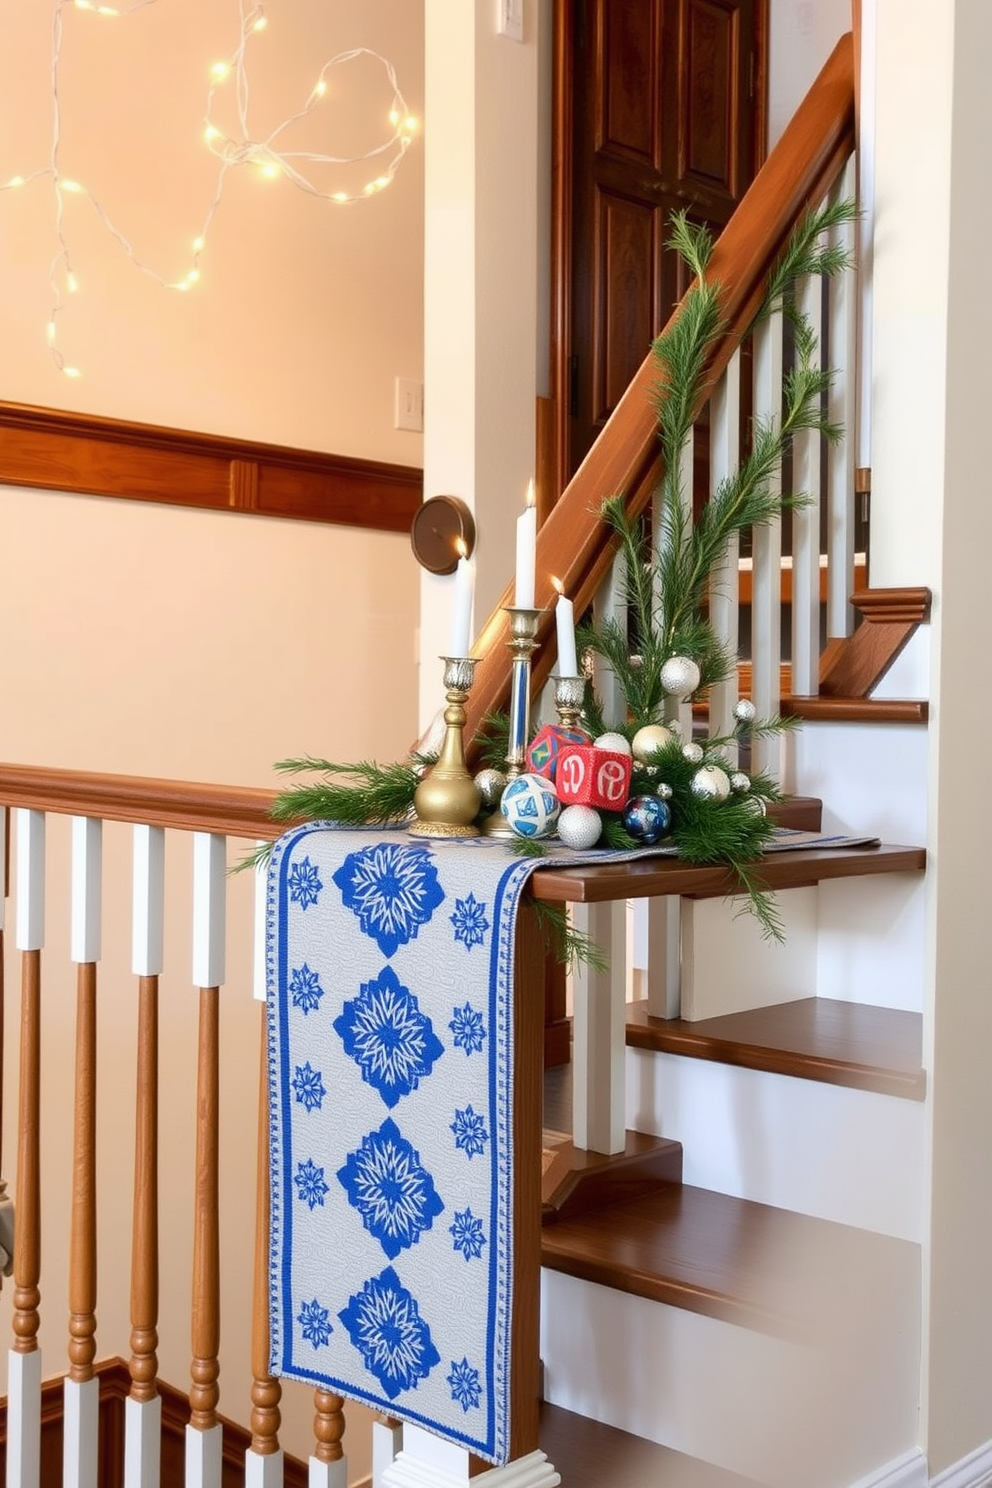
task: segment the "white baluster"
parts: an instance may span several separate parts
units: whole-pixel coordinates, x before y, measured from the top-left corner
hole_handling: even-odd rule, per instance
[[[739,468],[740,434],[740,355],[737,351],[713,391],[710,402],[710,471],[711,493],[715,494],[722,482],[734,476]],[[739,534],[735,532],[730,539],[724,557],[712,570],[709,588],[709,615],[716,637],[735,660],[739,646]],[[734,732],[734,707],[738,699],[738,680],[736,665],[728,677],[711,688],[709,699],[709,732],[711,736],[726,736]],[[732,746],[732,763],[736,763],[736,746]]]
[[[194,833],[193,932],[193,985],[202,988],[218,987],[225,982],[226,898],[226,839],[222,834]]]
[[[33,810],[18,809],[16,815],[17,846],[15,942],[20,951],[42,950],[44,944],[45,922],[45,813]]]
[[[852,634],[855,613],[849,599],[854,583],[855,541],[854,501],[855,421],[857,410],[857,276],[847,273],[834,276],[829,283],[829,359],[834,372],[828,403],[830,420],[842,426],[843,436],[828,452],[827,528],[828,576],[827,602],[827,636],[835,639]],[[829,200],[844,199],[854,194],[855,168],[853,158]],[[835,230],[834,239],[853,253],[856,225],[850,222]],[[863,275],[866,267],[861,264],[858,271]],[[866,348],[870,352],[870,331]]]
[[[253,999],[265,1003],[267,995],[267,893],[268,863],[259,863],[254,870],[253,968]]]
[[[137,976],[156,976],[161,974],[163,966],[164,922],[164,859],[165,837],[164,829],[140,824],[133,829],[133,907],[132,930],[132,971]]]
[[[4,865],[7,860],[7,851],[6,846],[8,813],[6,808],[0,805],[0,934],[5,930],[6,902],[7,889]]]
[[[573,974],[573,1140],[576,1148],[610,1154],[623,1152],[626,1144],[625,1113],[625,962],[626,916],[624,901],[576,906],[575,924],[606,953],[609,968],[603,973],[583,963]]]
[[[101,955],[102,890],[102,821],[92,818],[76,817],[72,819],[71,918],[70,953],[73,963],[82,964],[100,961]]]
[[[752,627],[752,696],[759,718],[778,714],[780,700],[781,526],[777,517],[753,530]],[[782,389],[782,315],[776,311],[757,327],[754,337],[754,408],[756,422],[779,427]],[[754,739],[752,749],[752,766],[778,776],[778,743],[773,739]],[[779,468],[769,483],[773,495],[781,489],[781,472]]]
[[[809,696],[818,693],[820,644],[820,513],[822,436],[815,430],[802,430],[793,440],[793,492],[809,497],[809,504],[792,512],[792,627],[791,688],[795,696]],[[822,306],[823,282],[819,276],[809,276],[801,284],[798,307],[809,323],[817,340],[817,357],[822,360]]]
[[[383,1488],[385,1470],[392,1465],[402,1448],[403,1430],[402,1424],[396,1421],[383,1419],[373,1422],[372,1439],[372,1488]]]

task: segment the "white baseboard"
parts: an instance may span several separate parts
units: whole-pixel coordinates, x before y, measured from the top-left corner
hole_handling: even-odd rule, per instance
[[[992,1440],[981,1446],[933,1479],[930,1488],[989,1488],[992,1483]]]
[[[917,1448],[888,1463],[882,1468],[859,1480],[852,1488],[929,1488],[929,1480],[927,1464],[924,1455]]]

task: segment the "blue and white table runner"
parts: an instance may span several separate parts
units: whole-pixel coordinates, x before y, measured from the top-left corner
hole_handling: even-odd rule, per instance
[[[539,860],[520,859],[491,839],[413,839],[402,829],[373,832],[312,823],[287,833],[275,846],[269,871],[267,921],[271,1211],[270,1270],[271,1373],[310,1383],[425,1427],[499,1465],[508,1455],[513,1236],[512,1190],[513,946],[516,902]],[[853,840],[780,832],[778,846],[850,845]],[[553,853],[555,863],[618,860],[635,854],[562,852]]]

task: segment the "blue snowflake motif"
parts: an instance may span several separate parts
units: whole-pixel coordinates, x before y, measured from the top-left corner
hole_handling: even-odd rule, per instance
[[[363,932],[375,940],[384,956],[389,957],[401,946],[416,938],[421,925],[426,924],[445,897],[438,881],[431,854],[425,848],[383,843],[348,855],[332,879],[341,891],[344,905],[356,914]]]
[[[329,1321],[329,1309],[320,1306],[319,1301],[315,1298],[310,1302],[304,1302],[297,1320],[302,1325],[302,1336],[305,1341],[311,1342],[315,1350],[328,1344],[333,1328]]]
[[[319,877],[317,868],[311,863],[309,856],[305,856],[301,861],[293,866],[288,881],[290,889],[291,902],[297,903],[304,912],[308,907],[317,903],[320,893],[324,886]]]
[[[394,1107],[401,1097],[416,1089],[421,1079],[427,1077],[444,1049],[434,1032],[430,1018],[421,1012],[416,996],[400,983],[392,968],[386,965],[378,978],[362,984],[360,995],[353,1000],[346,1000],[333,1025],[342,1040],[345,1051],[361,1068],[363,1081],[376,1088],[389,1108]]]
[[[402,1286],[394,1269],[390,1265],[377,1277],[367,1281],[359,1294],[351,1296],[348,1306],[338,1314],[369,1372],[375,1376],[390,1399],[394,1399],[402,1390],[414,1388],[441,1361],[428,1327],[421,1317],[415,1299]]]
[[[321,1072],[313,1069],[308,1061],[302,1066],[296,1066],[292,1085],[296,1095],[297,1102],[302,1104],[308,1112],[321,1107],[322,1101],[327,1092],[323,1084]]]
[[[484,1152],[484,1145],[489,1138],[483,1116],[475,1112],[470,1103],[463,1111],[456,1109],[455,1119],[450,1128],[455,1135],[455,1145],[457,1149],[463,1149],[469,1158]]]
[[[305,961],[302,966],[292,971],[290,985],[293,1005],[299,1008],[305,1015],[317,1008],[325,990],[320,985],[317,973],[311,971]]]
[[[294,1181],[298,1188],[298,1196],[302,1202],[306,1202],[311,1211],[318,1206],[323,1207],[324,1197],[329,1191],[329,1186],[324,1180],[324,1169],[315,1165],[312,1159],[308,1158],[305,1162],[298,1163]]]
[[[451,1360],[451,1371],[446,1379],[451,1389],[451,1399],[460,1404],[465,1412],[480,1405],[482,1392],[478,1370],[469,1365],[467,1358],[463,1356],[461,1363]]]
[[[361,1214],[364,1227],[379,1241],[389,1259],[394,1259],[401,1250],[418,1242],[421,1234],[432,1227],[433,1219],[445,1209],[430,1175],[421,1164],[419,1154],[401,1134],[391,1118],[387,1118],[378,1131],[364,1137],[359,1150],[351,1152],[337,1176],[348,1195],[349,1201]]]
[[[449,918],[455,929],[454,940],[463,942],[469,952],[474,945],[483,945],[485,937],[485,933],[490,927],[485,915],[486,904],[475,901],[474,895],[470,892],[465,899],[455,900],[455,912]]]
[[[463,1007],[453,1009],[453,1018],[448,1025],[454,1035],[453,1045],[463,1049],[468,1057],[474,1052],[481,1052],[485,1035],[482,1014],[474,1009],[467,1001]]]
[[[449,1228],[449,1232],[453,1237],[453,1249],[463,1254],[466,1261],[481,1257],[486,1238],[483,1234],[482,1220],[474,1216],[469,1206],[465,1211],[456,1211],[453,1224]]]

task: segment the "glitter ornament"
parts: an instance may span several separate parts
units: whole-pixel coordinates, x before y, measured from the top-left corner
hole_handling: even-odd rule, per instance
[[[504,790],[500,803],[500,810],[516,835],[528,838],[539,838],[549,835],[555,827],[560,811],[560,803],[552,783],[538,774],[524,773],[511,780]]]
[[[655,794],[663,801],[670,801],[673,795],[673,791],[670,784],[662,782],[656,788]]]
[[[672,741],[673,735],[669,728],[661,725],[646,725],[639,729],[635,734],[632,741],[632,752],[635,759],[642,763],[650,761],[654,755]]]
[[[482,808],[488,811],[494,811],[499,804],[500,799],[507,783],[507,778],[503,772],[493,768],[486,768],[477,773],[474,778],[475,783],[480,792]]]
[[[665,662],[661,670],[660,679],[662,687],[667,694],[682,698],[687,697],[697,689],[700,683],[700,668],[690,657],[676,656]]]
[[[671,829],[671,810],[667,803],[655,795],[640,795],[632,798],[622,813],[622,824],[631,837],[645,845],[654,844],[666,835]]]
[[[694,774],[691,783],[691,788],[696,797],[722,802],[729,796],[731,787],[729,777],[721,767],[714,765],[705,765]]]
[[[748,699],[742,699],[735,705],[734,712],[734,716],[740,722],[746,724],[752,723],[756,716],[756,709],[754,704]]]
[[[570,805],[563,808],[558,819],[557,830],[560,841],[567,847],[573,850],[580,851],[593,847],[599,839],[602,831],[602,821],[597,811],[590,807],[579,805]]]
[[[740,793],[745,793],[749,791],[751,787],[750,777],[746,773],[739,771],[731,773],[730,780],[730,784],[732,791]]]
[[[593,743],[598,748],[630,756],[632,752],[630,743],[622,734],[615,732],[607,732],[595,739]]]
[[[677,718],[673,718],[667,721],[666,727],[671,734],[677,738],[681,737],[683,732],[681,721]]]
[[[695,742],[689,742],[682,747],[682,754],[686,760],[691,763],[701,763],[704,757],[704,752],[702,746]]]

